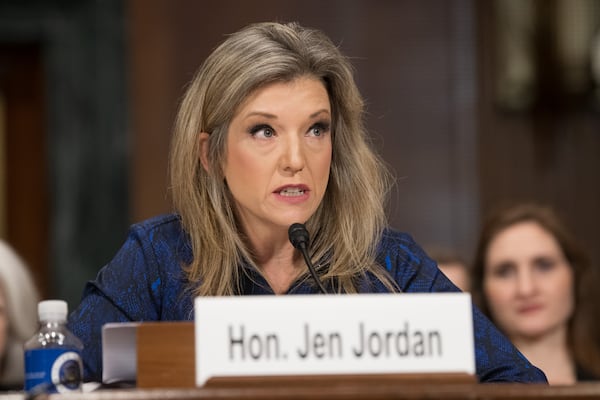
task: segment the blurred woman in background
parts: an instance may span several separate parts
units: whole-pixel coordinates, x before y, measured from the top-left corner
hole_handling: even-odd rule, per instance
[[[499,211],[489,217],[482,229],[474,260],[472,290],[474,298],[481,308],[529,360],[545,372],[550,384],[572,384],[578,381],[594,379],[600,376],[600,358],[593,327],[593,311],[594,301],[590,297],[591,273],[589,261],[577,242],[551,208],[533,204],[520,204]]]
[[[37,305],[39,296],[30,274],[24,262],[8,244],[0,240],[0,390],[22,390],[24,381],[24,365],[23,344],[37,331]]]

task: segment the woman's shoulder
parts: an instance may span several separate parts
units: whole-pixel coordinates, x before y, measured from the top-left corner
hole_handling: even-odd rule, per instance
[[[387,228],[382,233],[377,250],[377,262],[384,267],[396,282],[402,291],[413,292],[454,291],[457,289],[446,279],[440,278],[440,274],[436,264],[425,252],[410,234],[391,228]]]
[[[181,258],[188,263],[191,258],[191,248],[189,238],[182,225],[180,215],[173,213],[169,214],[158,215],[131,225],[130,230],[128,244],[135,246],[140,246],[144,249],[152,249],[152,253],[159,258],[170,258],[172,257]]]
[[[181,232],[182,230],[181,219],[178,214],[172,213],[168,214],[163,214],[152,217],[139,222],[137,222],[131,225],[131,230],[141,232],[146,232],[148,233],[162,231],[170,231]]]
[[[413,238],[409,233],[401,231],[392,227],[388,227],[383,230],[381,241],[382,243],[389,242],[395,243],[416,244],[415,240]]]
[[[377,249],[378,256],[384,255],[389,258],[393,256],[398,257],[407,262],[420,264],[423,259],[427,257],[423,250],[409,233],[403,232],[388,226],[382,233]]]

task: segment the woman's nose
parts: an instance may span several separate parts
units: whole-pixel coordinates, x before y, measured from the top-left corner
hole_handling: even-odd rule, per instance
[[[522,271],[517,274],[517,292],[522,296],[527,296],[535,292],[536,283],[534,276],[530,272],[526,271]]]
[[[284,171],[291,173],[295,173],[301,171],[305,165],[304,147],[301,138],[297,135],[291,135],[285,139],[287,140],[282,141],[282,145],[281,166]]]

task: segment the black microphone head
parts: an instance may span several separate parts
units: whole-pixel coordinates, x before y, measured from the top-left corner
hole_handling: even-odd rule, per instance
[[[303,224],[299,223],[293,223],[288,230],[288,234],[289,240],[295,248],[300,249],[302,248],[302,246],[308,247],[309,238],[309,234],[307,230]]]

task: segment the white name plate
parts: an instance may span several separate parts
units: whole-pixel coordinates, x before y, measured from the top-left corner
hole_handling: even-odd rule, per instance
[[[196,384],[201,387],[210,377],[285,375],[419,373],[475,373],[471,296],[466,293],[416,293],[410,294],[306,295],[270,296],[199,297],[195,298]]]

